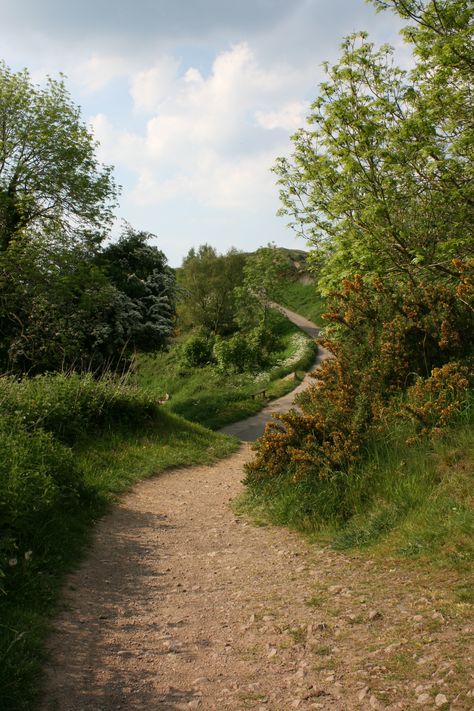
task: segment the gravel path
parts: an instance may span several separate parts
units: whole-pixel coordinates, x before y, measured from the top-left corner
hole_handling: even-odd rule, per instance
[[[50,660],[46,670],[44,699],[39,711],[178,711],[187,709],[242,711],[252,708],[261,711],[381,709],[474,709],[472,670],[472,627],[467,618],[468,606],[455,600],[455,574],[423,570],[418,564],[401,566],[360,555],[345,555],[307,543],[302,537],[285,529],[255,526],[233,513],[229,504],[242,490],[243,465],[251,456],[250,444],[243,444],[237,453],[214,465],[171,470],[139,483],[98,525],[91,553],[66,583],[62,609],[49,644]]]

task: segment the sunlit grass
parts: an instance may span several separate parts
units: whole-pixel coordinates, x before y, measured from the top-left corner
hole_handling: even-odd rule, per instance
[[[315,357],[315,348],[312,340],[280,314],[275,313],[273,317],[275,330],[281,341],[281,348],[274,356],[273,363],[265,371],[238,373],[221,373],[212,365],[192,368],[184,365],[181,358],[179,341],[166,353],[160,353],[153,356],[140,356],[136,365],[136,379],[141,389],[157,397],[169,395],[170,399],[165,406],[168,410],[212,429],[217,429],[227,424],[238,421],[256,413],[267,403],[264,397],[253,397],[264,388],[269,398],[280,397],[293,389],[300,379],[284,380],[287,374],[296,371],[300,374],[310,367]]]

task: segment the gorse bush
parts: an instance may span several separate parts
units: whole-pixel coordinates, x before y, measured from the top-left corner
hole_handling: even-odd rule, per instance
[[[416,445],[433,442],[447,431],[469,402],[469,391],[473,383],[474,347],[473,175],[472,72],[472,10],[467,0],[453,2],[372,0],[379,9],[391,8],[409,23],[402,35],[412,46],[415,63],[409,72],[395,66],[389,46],[377,49],[363,32],[344,39],[339,61],[326,67],[327,81],[321,84],[305,127],[293,134],[293,156],[279,159],[275,168],[281,189],[282,212],[313,245],[312,263],[319,264],[319,288],[328,295],[325,338],[334,358],[320,366],[317,385],[300,397],[301,411],[283,415],[269,425],[257,449],[256,459],[247,466],[247,480],[254,494],[274,490],[276,499],[297,501],[318,526],[330,512],[331,517],[351,517],[360,501],[370,501],[377,486],[374,439],[396,437]],[[360,497],[354,495],[357,480],[361,482]],[[385,523],[396,518],[393,511],[384,519]],[[334,508],[328,502],[341,501]]]
[[[367,446],[376,434],[405,426],[407,441],[412,443],[438,436],[457,418],[469,401],[468,393],[473,383],[472,352],[474,325],[470,271],[474,263],[458,263],[452,267],[458,270],[451,283],[428,285],[422,282],[405,289],[376,279],[365,281],[359,276],[344,282],[343,289],[330,295],[326,346],[334,353],[334,358],[323,363],[317,371],[317,383],[299,396],[300,410],[277,416],[268,426],[257,448],[257,457],[247,466],[247,482],[255,493],[260,487],[268,493],[272,480],[277,488],[285,481],[296,486],[299,493],[304,492],[307,510],[309,501],[316,505],[312,516],[322,521],[327,511],[332,518],[351,516],[357,503],[343,493],[353,488],[349,481],[367,460]],[[340,500],[338,507],[328,503]]]

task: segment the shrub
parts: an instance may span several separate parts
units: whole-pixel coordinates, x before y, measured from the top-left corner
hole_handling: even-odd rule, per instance
[[[60,506],[64,508],[73,503],[78,497],[82,484],[82,473],[75,464],[71,450],[55,440],[52,434],[39,429],[28,430],[18,417],[1,415],[0,420],[0,450],[2,454],[0,461],[0,535],[2,542],[0,550],[0,570],[8,570],[8,560],[11,567],[16,566],[18,556],[23,558],[28,549],[35,549],[39,543],[38,530],[51,511]]]
[[[375,431],[390,431],[398,420],[404,419],[408,435],[415,425],[415,439],[442,431],[463,408],[472,379],[473,312],[469,302],[472,297],[472,264],[458,261],[452,264],[456,279],[444,283],[414,282],[410,284],[383,283],[378,279],[364,280],[359,276],[344,281],[340,292],[332,294],[329,304],[331,311],[324,316],[331,324],[327,330],[331,339],[323,343],[334,353],[334,358],[323,363],[317,372],[318,383],[299,397],[300,410],[281,415],[269,424],[258,446],[256,459],[247,466],[247,483],[256,490],[270,480],[284,479],[294,483],[306,481],[305,485],[322,491],[320,482],[327,482],[328,496],[332,496],[335,480],[343,484],[367,461],[367,443]],[[319,508],[313,512],[314,516],[322,515]],[[318,496],[318,507],[322,505],[322,498]]]
[[[213,362],[213,349],[215,338],[210,334],[204,331],[201,331],[191,336],[190,336],[184,344],[182,350],[182,358],[185,365],[189,367],[201,367]]]
[[[278,338],[268,329],[261,325],[245,333],[238,332],[228,339],[217,338],[214,346],[213,353],[218,369],[223,372],[240,372],[256,370],[269,364],[273,353],[278,347]]]
[[[223,372],[243,372],[249,369],[249,363],[252,358],[251,350],[245,336],[240,333],[236,333],[232,337],[225,339],[221,338],[217,338],[213,349],[213,353],[218,369]]]

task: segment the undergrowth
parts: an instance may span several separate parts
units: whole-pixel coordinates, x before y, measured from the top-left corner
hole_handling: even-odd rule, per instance
[[[384,556],[419,557],[458,569],[464,574],[471,573],[474,560],[474,502],[472,493],[474,480],[474,409],[471,397],[457,420],[438,437],[406,443],[413,431],[413,426],[392,424],[385,431],[373,433],[367,443],[363,459],[349,476],[343,473],[330,479],[302,478],[297,481],[283,474],[264,483],[248,481],[248,488],[237,504],[238,510],[247,512],[255,519],[282,525],[305,532],[313,539],[328,542],[337,549],[370,547]]]

